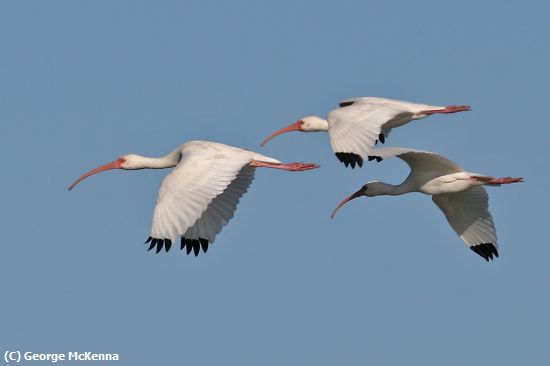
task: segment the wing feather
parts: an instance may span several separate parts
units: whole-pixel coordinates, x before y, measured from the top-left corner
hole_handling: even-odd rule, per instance
[[[389,129],[382,130],[384,125],[396,117],[408,112],[404,109],[387,104],[373,103],[355,103],[343,108],[335,109],[328,114],[328,131],[332,147],[335,153],[349,153],[359,155],[362,159],[366,159],[369,151],[371,150],[382,132],[389,135]]]
[[[253,158],[253,153],[224,145],[211,143],[199,149],[183,149],[181,161],[172,172],[162,182],[153,216],[151,235],[154,238],[175,240],[184,235],[188,239],[197,239],[202,238],[212,241],[221,228],[232,216],[239,198],[246,190],[252,179],[254,168],[247,165]],[[229,191],[231,204],[224,203],[222,197]],[[207,212],[209,207],[213,202],[221,202],[216,204],[212,214]],[[249,181],[243,183],[248,177]]]
[[[393,157],[397,157],[406,162],[413,171],[424,171],[437,172],[438,175],[442,175],[455,173],[463,171],[463,169],[451,160],[438,154],[430,152],[400,147],[383,147],[381,148],[374,148],[369,152],[369,156],[378,157],[383,160]]]
[[[353,98],[349,98],[342,101],[338,103],[340,107],[346,107],[351,105],[364,104],[399,104],[404,102],[394,99],[385,98],[377,97],[357,97]]]
[[[475,251],[486,259],[492,258],[492,254],[498,255],[498,248],[496,232],[493,220],[488,208],[488,194],[484,187],[480,186],[476,186],[457,193],[434,195],[432,198],[433,202],[441,209],[450,225],[465,243]],[[488,245],[494,247],[492,251],[487,252],[484,250],[481,251],[475,247]]]
[[[200,217],[182,236],[191,239],[196,239],[203,238],[212,243],[217,235],[222,229],[233,217],[238,203],[241,197],[245,194],[254,178],[255,167],[246,166],[241,169],[238,175],[228,186],[223,193],[214,198]]]

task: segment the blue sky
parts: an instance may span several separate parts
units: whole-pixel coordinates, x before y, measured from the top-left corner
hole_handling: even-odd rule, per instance
[[[242,365],[492,365],[543,364],[550,359],[548,194],[548,116],[550,47],[547,2],[407,1],[241,1],[129,2],[19,1],[0,4],[0,149],[4,158],[0,216],[4,237],[0,259],[1,289],[0,350],[44,352],[94,351],[120,353],[123,364]],[[328,216],[339,201],[370,179],[398,183],[408,175],[408,167],[398,159],[353,170],[343,168],[333,155],[326,134],[287,134],[260,148],[258,143],[273,131],[309,114],[325,115],[339,100],[357,96],[379,96],[437,105],[470,104],[472,112],[426,118],[394,131],[387,144],[439,152],[471,171],[498,176],[523,176],[526,183],[490,189],[490,203],[498,233],[501,257],[489,264],[465,247],[427,196],[417,194],[356,200],[345,207],[333,221]],[[158,188],[167,171],[107,172],[89,179],[69,193],[66,187],[82,173],[128,152],[160,157],[184,142],[195,139],[211,140],[252,149],[281,160],[315,162],[323,168],[300,174],[259,168],[252,186],[240,203],[235,216],[206,255],[191,258],[176,250],[155,256],[144,247]]]

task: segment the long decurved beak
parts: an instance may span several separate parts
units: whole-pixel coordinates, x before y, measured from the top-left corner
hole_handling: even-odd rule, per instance
[[[361,189],[351,195],[343,200],[334,210],[331,215],[331,219],[333,219],[335,216],[337,212],[343,205],[352,200],[359,197],[360,197],[364,195],[362,187]]]
[[[300,120],[271,134],[271,135],[266,138],[260,145],[260,146],[264,146],[268,141],[277,136],[287,132],[296,131],[301,131],[301,127],[302,121]]]
[[[113,169],[121,169],[121,166],[124,161],[121,159],[117,159],[117,160],[101,166],[94,169],[84,174],[80,177],[72,184],[70,186],[68,189],[69,191],[73,189],[76,185],[86,178],[94,174]]]

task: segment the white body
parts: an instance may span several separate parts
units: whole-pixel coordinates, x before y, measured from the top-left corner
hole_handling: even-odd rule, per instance
[[[337,158],[346,165],[353,168],[357,165],[362,166],[363,162],[367,157],[368,153],[378,141],[384,143],[392,128],[399,127],[413,120],[420,119],[432,114],[441,113],[453,113],[470,110],[470,106],[437,106],[407,102],[390,99],[373,97],[363,97],[341,101],[340,107],[330,112],[326,119],[316,116],[308,116],[301,119],[297,122],[281,129],[268,136],[261,144],[262,146],[275,137],[286,132],[297,131],[307,132],[328,131],[331,144]]]
[[[414,120],[424,118],[428,114],[421,114],[420,111],[445,109],[445,107],[414,103],[382,98],[364,97],[344,101],[340,104],[354,103],[330,112],[327,116],[329,137],[334,152],[350,153],[358,155],[364,160],[382,134],[386,138],[390,135],[391,129],[402,126]]]
[[[165,177],[160,188],[156,206],[154,210],[151,233],[146,243],[151,242],[149,250],[156,248],[157,254],[164,247],[168,252],[174,241],[181,237],[181,249],[187,247],[187,255],[193,250],[197,256],[201,248],[206,252],[209,244],[213,242],[216,236],[233,216],[240,198],[246,191],[253,180],[256,167],[265,167],[293,171],[302,171],[318,168],[315,164],[294,163],[284,164],[278,160],[250,151],[214,142],[198,141],[191,141],[179,147],[163,157],[153,158],[132,154],[123,155],[116,160],[93,169],[79,177],[69,188],[70,191],[83,180],[92,175],[111,169],[124,169],[131,170],[149,168],[158,169],[176,167],[173,171]]]
[[[370,182],[363,186],[361,190],[343,202],[337,209],[344,203],[361,195],[372,197],[382,195],[399,195],[411,192],[420,192],[432,196],[432,200],[441,210],[454,230],[467,245],[487,260],[493,258],[493,254],[498,257],[498,246],[496,232],[492,217],[488,209],[488,195],[483,185],[498,185],[522,181],[521,178],[505,178],[499,179],[465,171],[452,161],[438,154],[405,148],[391,147],[372,149],[369,154],[383,159],[397,157],[405,161],[412,169],[409,175],[400,185],[393,185],[380,182]]]
[[[254,152],[218,143],[202,141],[192,141],[186,143],[168,155],[168,159],[172,158],[179,159],[175,168],[163,181],[160,188],[156,206],[154,210],[151,232],[150,236],[154,238],[176,240],[181,236],[192,240],[202,238],[212,242],[223,227],[233,216],[240,198],[246,192],[254,177],[255,168],[248,165],[253,160],[282,165],[280,161]]]

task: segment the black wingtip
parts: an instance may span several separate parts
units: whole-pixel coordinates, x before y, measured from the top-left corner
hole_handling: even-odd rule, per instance
[[[167,253],[170,249],[172,245],[172,241],[169,239],[164,239],[164,244],[165,250]]]
[[[199,240],[195,239],[192,240],[193,249],[195,256],[199,256],[198,255],[200,252],[200,244]]]
[[[482,257],[487,261],[492,260],[496,257],[498,258],[499,256],[497,249],[493,243],[482,243],[474,246],[472,246],[469,248]]]
[[[354,169],[357,164],[361,168],[363,164],[363,160],[360,155],[353,153],[349,153],[337,152],[335,154],[339,161],[343,163],[347,167],[351,165],[352,169]]]
[[[208,249],[209,242],[208,240],[203,238],[199,238],[199,241],[202,249],[204,253],[206,253]]]
[[[354,102],[352,101],[348,101],[350,102],[340,102],[339,105],[341,108],[349,106],[353,104]]]
[[[182,237],[181,242],[181,247],[182,251],[185,247],[187,255],[189,255],[192,249],[191,240],[184,237]]]
[[[172,243],[170,239],[161,239],[150,237],[149,237],[145,243],[146,244],[150,242],[150,247],[149,245],[148,251],[150,251],[156,248],[155,252],[158,254],[163,248],[163,246],[166,252],[170,250]]]
[[[160,239],[157,239],[156,255],[157,254],[163,249],[164,244],[164,240]]]
[[[197,256],[199,255],[201,250],[205,253],[207,252],[209,244],[210,244],[209,240],[204,238],[195,239],[191,239],[183,237],[181,239],[181,250],[186,249],[187,255],[189,255],[192,251],[196,257]]]
[[[385,137],[383,133],[380,133],[379,136],[379,138],[378,138],[381,143],[384,144],[385,142]]]

